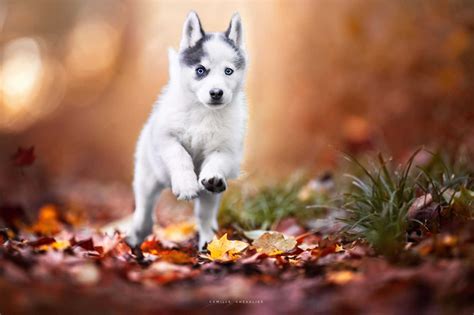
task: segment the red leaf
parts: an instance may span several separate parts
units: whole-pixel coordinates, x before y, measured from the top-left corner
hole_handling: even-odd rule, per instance
[[[38,247],[44,245],[48,245],[54,243],[56,240],[54,238],[50,237],[43,237],[33,241],[31,241],[27,242],[27,245],[34,247]]]
[[[6,229],[0,229],[0,245],[3,245],[8,239],[8,235],[6,231]]]
[[[26,148],[19,147],[16,152],[11,158],[15,166],[21,167],[28,166],[32,165],[36,158],[36,157],[34,153],[34,146],[30,146],[32,147]]]
[[[97,252],[101,255],[105,254],[104,253],[104,248],[101,246],[96,246],[95,245],[94,250]]]
[[[79,246],[84,249],[90,251],[95,251],[95,249],[92,238],[88,238],[90,239],[80,240],[82,241],[77,241],[75,245]]]

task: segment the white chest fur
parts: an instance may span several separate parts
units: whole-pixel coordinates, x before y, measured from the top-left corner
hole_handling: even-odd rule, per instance
[[[215,111],[207,109],[192,111],[187,115],[184,129],[182,129],[182,136],[181,140],[183,145],[189,150],[191,155],[200,155],[217,149],[225,144],[225,142],[229,141],[228,137],[231,136],[231,126],[228,126],[232,123],[228,117],[230,113],[227,111]]]

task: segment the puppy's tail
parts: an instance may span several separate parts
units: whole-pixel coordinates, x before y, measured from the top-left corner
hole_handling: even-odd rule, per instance
[[[176,80],[178,79],[179,71],[179,56],[177,52],[172,48],[169,48],[168,50],[169,66],[169,72],[170,80]]]

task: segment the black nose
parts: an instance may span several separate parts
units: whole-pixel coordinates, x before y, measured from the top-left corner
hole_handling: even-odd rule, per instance
[[[211,89],[209,93],[210,93],[211,98],[214,100],[220,100],[222,98],[223,94],[223,90],[215,88],[213,89]]]

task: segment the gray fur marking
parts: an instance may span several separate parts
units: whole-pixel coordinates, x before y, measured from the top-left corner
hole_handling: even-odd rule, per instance
[[[205,33],[203,37],[193,46],[186,49],[181,53],[181,62],[188,66],[193,66],[198,65],[201,61],[203,57],[207,55],[204,49],[204,43],[212,38],[214,36]],[[229,39],[226,35],[226,33],[220,33],[219,38],[229,45],[236,53],[236,57],[234,61],[236,68],[239,69],[245,67],[246,62],[241,50],[237,47],[233,40]]]
[[[204,34],[204,35],[199,41],[198,40],[194,46],[186,48],[181,54],[181,62],[188,66],[193,66],[199,64],[204,56],[206,56],[206,54],[203,47],[205,42],[212,38],[212,36],[208,34]]]

